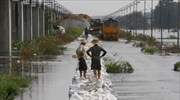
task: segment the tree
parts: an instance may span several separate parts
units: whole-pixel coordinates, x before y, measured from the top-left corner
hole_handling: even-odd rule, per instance
[[[173,2],[173,0],[160,0],[158,5],[156,7],[154,11],[154,27],[158,28],[162,27],[161,28],[171,29],[169,28],[174,28],[176,24],[176,18],[177,20],[176,16],[177,12],[176,14],[177,8],[177,3]]]
[[[143,16],[142,12],[133,12],[133,13],[123,16],[117,17],[116,19],[120,24],[122,28],[133,29],[137,29],[135,28],[139,29],[143,29],[143,23],[142,25],[143,21],[144,16]],[[147,28],[149,26],[147,20],[148,20],[146,16],[145,21],[145,26],[146,24],[145,28]]]

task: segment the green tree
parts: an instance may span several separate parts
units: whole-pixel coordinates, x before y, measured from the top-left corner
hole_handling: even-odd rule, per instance
[[[143,29],[143,24],[144,18],[143,20],[144,17],[142,13],[143,12],[133,12],[133,13],[123,16],[117,17],[117,19],[116,19],[120,24],[122,28],[133,29],[137,29],[135,28],[139,29]],[[148,26],[148,22],[146,21],[149,19],[145,18],[145,26],[146,24],[145,28],[149,27]]]
[[[160,0],[158,5],[156,7],[154,11],[154,27],[159,28],[164,28],[166,29],[175,28],[177,20],[177,3],[173,2],[173,0]]]

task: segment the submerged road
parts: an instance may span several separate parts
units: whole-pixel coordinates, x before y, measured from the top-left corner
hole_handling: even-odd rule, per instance
[[[164,57],[157,55],[150,55],[144,54],[140,52],[140,48],[132,47],[132,44],[125,44],[125,41],[121,40],[117,42],[110,42],[102,41],[102,45],[107,51],[107,57],[111,57],[118,60],[125,60],[131,63],[134,69],[134,73],[128,74],[110,74],[111,78],[114,88],[117,92],[118,100],[180,100],[180,73],[172,71],[174,63],[180,60],[180,57],[176,56],[177,55]],[[69,100],[68,94],[69,90],[69,86],[75,73],[75,68],[77,65],[77,59],[72,59],[72,55],[79,44],[78,40],[67,45],[67,50],[64,55],[58,56],[55,60],[43,62],[32,65],[34,69],[38,66],[43,67],[43,71],[37,72],[32,70],[31,76],[37,76],[29,89],[28,89],[14,100]],[[41,68],[38,70],[42,70]]]
[[[72,82],[72,77],[73,77],[75,73],[75,69],[77,66],[77,59],[73,59],[72,56],[73,53],[75,53],[75,50],[79,44],[80,43],[76,41],[66,45],[67,49],[67,51],[65,51],[65,54],[61,56],[58,56],[55,60],[51,61],[41,62],[36,64],[35,62],[32,66],[34,69],[31,74],[32,76],[36,76],[35,81],[33,82],[31,87],[24,92],[22,92],[20,96],[19,96],[14,100],[69,100],[69,86]],[[34,65],[40,65],[38,70],[42,70],[40,67],[44,67],[43,68],[43,72],[37,72],[35,67],[38,67]]]
[[[180,57],[176,55],[172,56],[166,56],[164,57],[157,54],[153,55],[149,55],[147,54],[141,53],[140,48],[132,47],[132,43],[128,44],[125,44],[125,41],[121,41],[117,42],[104,42],[103,46],[109,51],[107,56],[111,57],[114,59],[119,60],[124,60],[128,61],[132,65],[134,69],[134,73],[118,74],[110,74],[111,76],[112,83],[114,87],[114,88],[117,92],[118,100],[180,100],[180,72],[174,72],[173,69],[173,65],[178,61],[180,61]]]

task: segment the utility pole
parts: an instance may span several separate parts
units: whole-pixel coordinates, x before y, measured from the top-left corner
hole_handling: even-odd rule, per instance
[[[144,0],[144,14],[143,27],[143,35],[145,35],[145,31],[146,25],[145,25],[146,13],[145,15],[146,11],[145,13],[146,7],[146,0]]]
[[[134,27],[135,25],[134,26],[135,16],[134,18],[135,10],[135,2],[134,1],[132,7],[133,5],[133,10],[131,16],[132,14],[132,22],[131,26],[133,31],[132,33],[133,33],[132,35],[134,36]]]
[[[151,39],[153,36],[153,19],[154,17],[153,14],[154,16],[153,11],[153,0],[151,0]]]
[[[137,35],[137,16],[138,12],[137,14],[138,6],[138,0],[136,0],[136,37]]]
[[[161,39],[160,50],[161,56],[162,54],[162,50],[163,40],[162,27],[162,20],[161,15],[162,17],[161,13],[162,15],[162,0],[159,0],[160,2],[159,1],[160,5],[159,3],[160,7],[160,17],[159,15],[160,19],[160,24],[159,22],[160,26],[161,34]]]
[[[123,17],[124,21],[123,23],[124,25],[123,24],[124,28],[124,32],[126,28],[126,16],[125,18],[126,14],[126,10],[125,6],[123,10],[124,12],[124,16]]]
[[[126,32],[128,32],[128,19],[126,18]],[[126,11],[126,17],[128,15],[128,5]]]
[[[130,14],[129,12],[130,20],[130,28],[129,26],[130,30],[130,34],[132,30],[132,28],[131,30],[132,24],[132,18],[131,7],[132,5],[130,3]]]
[[[179,23],[180,25],[179,21],[179,17],[180,13],[179,15],[179,10],[180,6],[179,8],[180,4],[179,5],[180,1],[180,0],[178,0],[178,8],[177,12],[178,10],[177,16],[178,14],[177,18],[178,18],[177,31],[177,45],[178,57],[179,55],[179,37],[180,39],[179,34],[179,25],[180,27]]]

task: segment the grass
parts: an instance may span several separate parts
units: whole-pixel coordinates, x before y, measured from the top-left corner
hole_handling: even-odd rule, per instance
[[[21,89],[28,87],[30,82],[28,79],[22,76],[5,75],[3,75],[1,74],[0,77],[0,100],[13,100],[15,96],[19,94]]]

